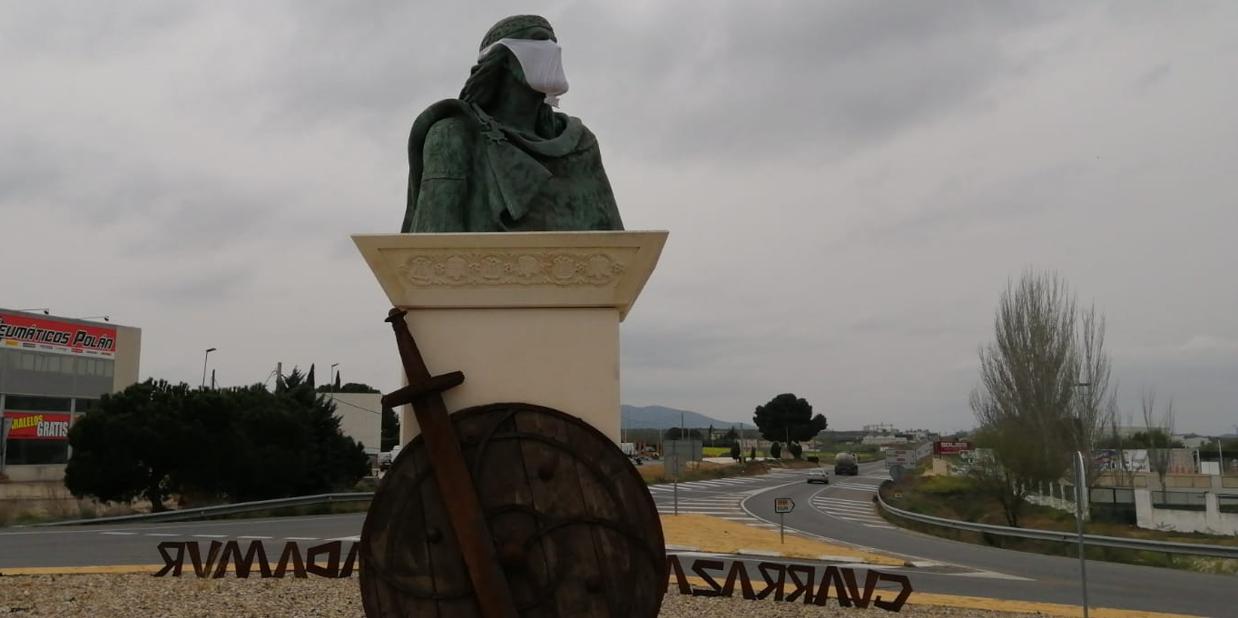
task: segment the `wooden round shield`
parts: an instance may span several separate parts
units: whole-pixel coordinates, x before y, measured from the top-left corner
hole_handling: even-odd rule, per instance
[[[644,483],[627,457],[604,435],[578,418],[547,408],[518,402],[472,407],[450,415],[478,493],[500,565],[510,587],[513,603],[520,617],[577,617],[652,618],[658,613],[668,578],[663,537],[656,507]],[[421,436],[403,448],[379,487],[366,518],[361,537],[360,587],[367,616],[472,617],[480,615],[450,521],[453,506],[441,500]]]

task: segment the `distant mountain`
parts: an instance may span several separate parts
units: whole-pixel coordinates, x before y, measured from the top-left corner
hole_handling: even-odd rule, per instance
[[[680,426],[682,412],[683,423],[688,428],[705,428],[711,425],[716,429],[725,428],[739,424],[738,422],[718,420],[696,412],[676,409],[656,405],[639,407],[626,405],[622,405],[621,410],[624,427],[628,429],[667,429]]]

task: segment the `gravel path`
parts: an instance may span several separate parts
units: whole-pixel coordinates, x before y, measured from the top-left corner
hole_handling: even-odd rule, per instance
[[[154,579],[148,575],[53,575],[0,577],[0,614],[25,617],[222,616],[252,617],[299,616],[364,617],[356,579],[238,579],[231,576],[216,580],[191,577]],[[741,616],[760,616],[764,618],[790,618],[802,616],[875,616],[894,615],[880,610],[863,610],[761,601],[693,597],[670,593],[665,599],[660,616],[686,618]],[[907,605],[896,616],[925,617],[981,616],[988,617],[1028,615],[963,609]]]

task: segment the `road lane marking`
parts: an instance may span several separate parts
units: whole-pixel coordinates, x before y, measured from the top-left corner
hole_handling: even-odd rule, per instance
[[[106,531],[99,533],[105,535],[130,536],[138,534],[135,532],[109,531]]]
[[[836,498],[825,496],[816,496],[811,499],[814,500],[827,501],[833,503],[838,503],[862,505],[871,506],[873,502],[865,500],[860,500],[841,498]]]
[[[875,511],[872,505],[849,505],[829,503],[824,503],[817,501],[812,501],[813,505],[822,509],[848,511],[851,512],[864,512],[866,513]]]

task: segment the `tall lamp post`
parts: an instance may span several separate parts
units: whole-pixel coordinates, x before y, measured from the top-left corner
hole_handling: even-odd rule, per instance
[[[1076,446],[1080,448],[1074,453],[1073,461],[1075,470],[1075,492],[1078,551],[1080,566],[1083,618],[1089,618],[1089,609],[1085,549],[1084,540],[1084,518],[1088,508],[1087,475],[1086,465],[1091,462],[1085,461],[1082,440]],[[1092,405],[1091,382],[1080,382],[1073,385],[1075,387],[1088,387],[1088,406]],[[1077,430],[1081,438],[1083,433],[1084,411],[1080,407],[1077,419],[1079,426]]]
[[[214,347],[210,347],[205,350],[202,380],[202,388],[205,388],[206,380],[206,374],[207,364],[209,357],[210,353],[218,349]]]

